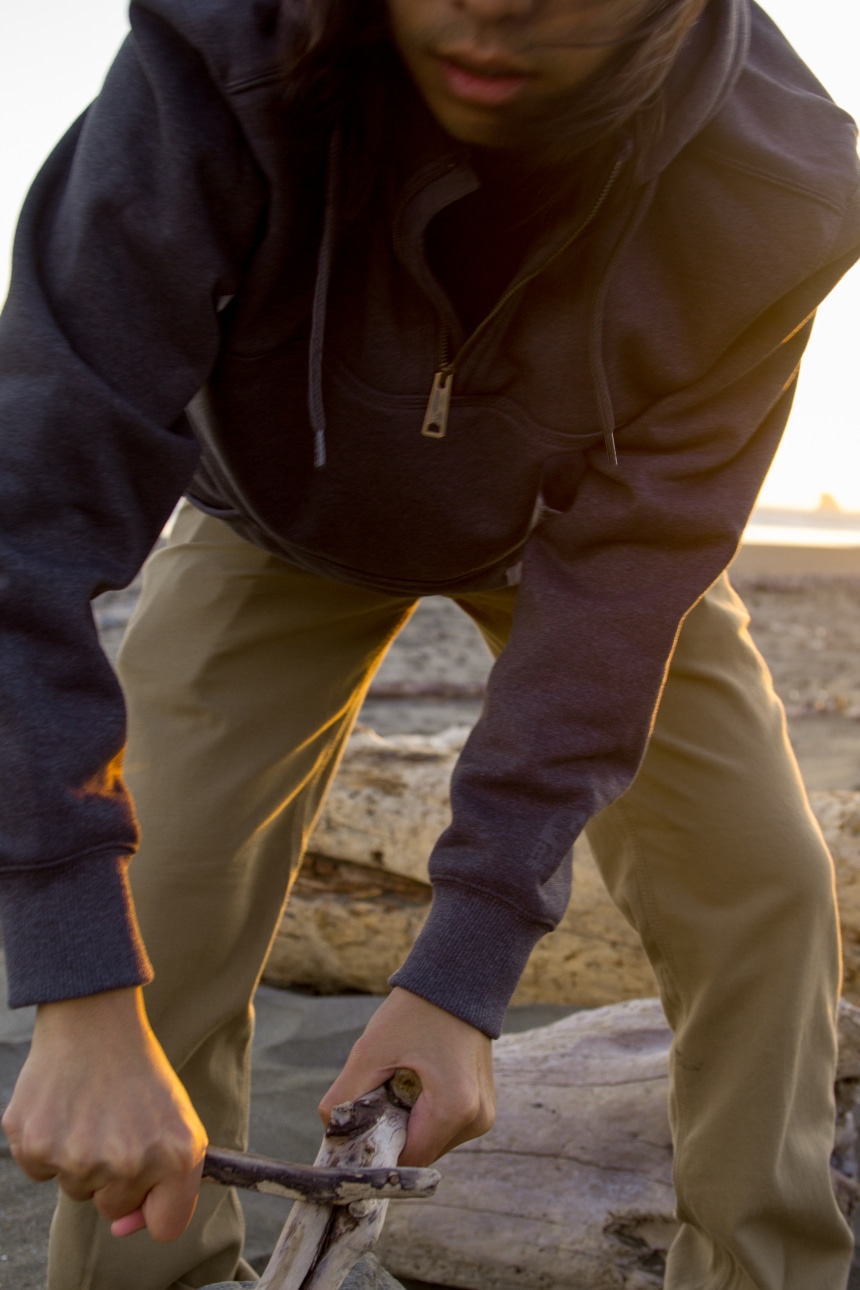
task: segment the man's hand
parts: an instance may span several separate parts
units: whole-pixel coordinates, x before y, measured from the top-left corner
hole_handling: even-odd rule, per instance
[[[18,1165],[35,1181],[57,1178],[61,1189],[74,1200],[92,1199],[100,1213],[113,1222],[114,1235],[126,1235],[145,1225],[157,1241],[177,1239],[187,1227],[195,1208],[206,1143],[205,1130],[149,1026],[139,991],[131,988],[39,1007],[31,1050],[2,1123]]]
[[[357,1041],[342,1072],[320,1103],[320,1114],[326,1123],[335,1105],[353,1100],[385,1083],[399,1066],[416,1070],[424,1088],[409,1118],[407,1142],[398,1162],[405,1166],[427,1166],[457,1145],[486,1133],[493,1125],[495,1109],[491,1042],[483,1033],[428,1001],[396,987],[371,1019],[362,1037]]]

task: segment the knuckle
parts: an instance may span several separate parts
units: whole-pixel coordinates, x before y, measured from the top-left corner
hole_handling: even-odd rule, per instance
[[[92,1198],[93,1194],[93,1189],[76,1179],[63,1174],[58,1174],[57,1179],[60,1190],[71,1199],[77,1201],[86,1201]]]
[[[74,1179],[81,1182],[89,1178],[97,1171],[98,1165],[90,1153],[69,1144],[63,1154],[60,1162],[63,1176]]]
[[[137,1209],[144,1199],[146,1194],[145,1188],[136,1188],[123,1185],[110,1184],[93,1193],[93,1203],[100,1215],[111,1221],[123,1218]]]
[[[493,1127],[495,1123],[496,1115],[494,1106],[484,1106],[480,1114],[475,1121],[476,1135],[482,1135],[490,1131]]]
[[[193,1173],[201,1161],[204,1153],[204,1148],[189,1135],[185,1140],[175,1145],[172,1154],[173,1171],[182,1175],[187,1175]]]
[[[481,1117],[483,1106],[482,1100],[477,1089],[472,1087],[461,1090],[456,1102],[456,1116],[459,1122],[464,1125],[472,1125]]]
[[[200,1163],[201,1155],[189,1145],[177,1145],[153,1155],[147,1163],[145,1171],[148,1176],[159,1181],[165,1179],[185,1179],[194,1173]]]
[[[132,1183],[146,1173],[148,1168],[148,1162],[146,1154],[140,1154],[131,1151],[114,1154],[110,1161],[110,1176],[122,1186]]]
[[[40,1169],[52,1165],[54,1156],[53,1143],[48,1136],[26,1132],[11,1145],[12,1154],[17,1163],[28,1172],[32,1169]]]

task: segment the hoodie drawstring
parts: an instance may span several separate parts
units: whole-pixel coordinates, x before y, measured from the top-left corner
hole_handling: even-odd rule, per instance
[[[604,270],[599,290],[594,300],[589,326],[588,343],[588,359],[606,451],[610,466],[614,470],[618,465],[618,455],[614,434],[616,426],[615,414],[604,361],[602,345],[606,299],[609,285],[615,265],[651,202],[657,183],[655,178],[646,185],[612,252]]]
[[[318,470],[326,465],[326,420],[322,389],[324,339],[328,298],[336,233],[336,206],[339,181],[341,146],[341,133],[336,129],[329,143],[323,227],[318,259],[313,299],[309,351],[308,388],[308,405],[311,427],[314,437],[314,465]]]

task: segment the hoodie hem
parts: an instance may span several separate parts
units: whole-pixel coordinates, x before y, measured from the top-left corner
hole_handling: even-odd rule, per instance
[[[127,878],[128,856],[112,854],[92,855],[90,859],[24,872],[6,873],[0,882],[0,917],[9,984],[9,1007],[15,1008],[82,997],[117,989],[146,985],[153,975],[136,922]]]
[[[430,914],[406,962],[390,980],[390,985],[404,988],[467,1022],[493,1039],[498,1038],[506,1010],[534,946],[549,929],[526,919],[508,905],[469,888],[447,883],[436,887]]]

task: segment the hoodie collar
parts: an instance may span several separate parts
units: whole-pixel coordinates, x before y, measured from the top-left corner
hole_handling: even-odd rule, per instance
[[[592,312],[589,342],[589,357],[610,463],[617,465],[614,441],[615,420],[601,353],[602,309],[611,269],[649,200],[658,176],[690,141],[707,125],[729,96],[745,64],[749,40],[751,0],[710,0],[691,32],[667,80],[665,122],[660,137],[640,175],[641,192],[608,264]],[[473,190],[480,183],[469,161],[469,149],[442,130],[410,83],[408,89],[413,103],[402,106],[406,129],[397,132],[390,172],[396,183],[389,190],[393,232],[401,254],[416,240],[407,235],[425,226],[437,211]],[[336,235],[341,142],[339,133],[332,138],[329,149],[324,220],[315,284],[309,360],[308,399],[317,468],[325,466],[326,452],[322,376],[325,322]]]
[[[731,93],[741,73],[747,57],[751,24],[749,0],[710,0],[689,35],[669,75],[665,90],[665,122],[660,136],[641,173],[642,182],[647,183],[661,173],[718,112]]]
[[[718,112],[731,93],[745,64],[749,44],[751,20],[750,0],[710,0],[689,35],[667,79],[665,91],[665,119],[660,136],[639,177],[645,184],[665,169]],[[393,140],[397,186],[395,202],[397,207],[420,187],[421,174],[438,175],[440,163],[468,166],[469,147],[453,139],[438,124],[410,82],[399,87],[399,94],[408,96],[408,103],[400,97],[395,111],[404,125]]]

